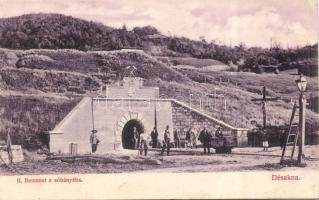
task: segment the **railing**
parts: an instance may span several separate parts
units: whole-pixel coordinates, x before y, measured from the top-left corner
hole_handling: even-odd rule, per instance
[[[172,102],[188,109],[191,111],[203,116],[204,117],[209,119],[224,127],[234,130],[239,131],[248,131],[248,129],[242,128],[238,128],[230,125],[220,120],[209,115],[209,114],[199,110],[184,103],[175,99],[169,98],[160,98],[156,99],[146,98],[111,98],[99,97],[95,97],[97,98],[93,98],[93,100],[100,101],[141,101],[160,102]]]

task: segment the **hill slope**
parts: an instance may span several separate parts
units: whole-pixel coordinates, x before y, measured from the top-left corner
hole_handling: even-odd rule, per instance
[[[125,72],[127,66],[137,66],[136,76],[138,76],[149,79],[159,78],[168,81],[172,80],[183,81],[187,79],[180,73],[174,70],[165,64],[155,58],[150,56],[142,51],[125,50],[92,52],[86,52],[75,50],[36,50],[16,51],[4,49],[0,49],[0,72],[2,75],[2,85],[6,85],[9,87],[23,89],[20,87],[40,89],[35,85],[30,85],[34,82],[41,82],[43,87],[46,85],[59,85],[59,87],[68,86],[80,87],[89,84],[91,89],[98,89],[102,83],[109,83],[120,79]],[[78,81],[82,82],[82,85],[75,82],[72,84],[73,77],[77,77]],[[6,78],[11,75],[12,80]],[[60,77],[60,82],[58,82]],[[56,90],[51,90],[55,92]]]
[[[99,46],[102,38],[105,38],[113,29],[104,25],[86,21],[68,16],[57,14],[30,14],[17,17],[0,19],[0,45],[7,48],[18,49],[45,48],[53,49],[60,48],[64,48],[85,49],[88,45],[93,48]]]
[[[32,144],[41,143],[44,132],[48,131],[63,118],[72,107],[84,96],[98,95],[100,87],[106,83],[113,83],[121,79],[126,72],[125,68],[129,65],[137,66],[136,75],[145,79],[145,86],[159,86],[161,97],[174,98],[189,104],[190,94],[192,94],[192,106],[199,108],[202,104],[203,111],[234,126],[252,128],[252,120],[262,125],[262,118],[261,105],[255,102],[251,102],[251,98],[256,98],[261,96],[260,92],[263,85],[267,86],[268,96],[281,96],[281,100],[267,104],[267,123],[273,125],[278,124],[283,125],[288,121],[292,106],[289,100],[298,98],[298,92],[294,81],[298,77],[284,74],[274,75],[257,75],[252,73],[224,72],[204,72],[199,68],[195,68],[191,71],[182,69],[176,69],[141,51],[135,50],[124,50],[104,52],[85,52],[74,50],[16,50],[0,49],[0,120],[0,139],[5,136],[7,130],[11,131],[15,142],[28,147]],[[312,127],[313,131],[319,131],[318,114],[307,110],[307,127]],[[308,77],[307,95],[318,95],[318,79]],[[224,97],[216,100],[207,97],[207,95],[216,93]],[[44,119],[44,113],[48,113],[49,122]]]

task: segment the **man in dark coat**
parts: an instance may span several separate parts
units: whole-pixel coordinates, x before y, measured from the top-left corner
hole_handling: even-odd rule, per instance
[[[156,148],[157,147],[158,139],[158,133],[156,127],[154,127],[151,133],[152,147],[152,148]]]
[[[191,128],[189,128],[189,129],[186,133],[186,138],[185,138],[187,142],[187,148],[190,148],[188,147],[192,148],[191,133]]]
[[[169,130],[169,127],[168,124],[164,133],[163,147],[162,148],[161,155],[163,155],[165,150],[166,147],[167,149],[167,155],[169,155],[170,149],[170,138],[171,138]]]
[[[175,148],[180,148],[180,135],[179,130],[178,132],[176,128],[174,131],[174,142]]]
[[[92,149],[92,153],[95,153],[97,149],[97,147],[100,141],[99,140],[96,135],[97,131],[98,130],[92,130],[92,133],[90,137],[90,141]]]
[[[207,149],[208,154],[210,154],[210,142],[212,138],[211,134],[210,134],[206,128],[205,126],[202,131],[200,133],[199,138],[198,138],[203,145],[204,150],[204,154],[206,154],[206,147]]]

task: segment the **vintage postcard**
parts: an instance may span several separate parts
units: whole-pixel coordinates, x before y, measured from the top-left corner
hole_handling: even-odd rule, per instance
[[[223,0],[152,0],[0,0],[0,199],[152,199],[156,198],[173,199],[187,198],[206,199],[306,198],[319,199],[319,163],[318,2],[314,0]]]

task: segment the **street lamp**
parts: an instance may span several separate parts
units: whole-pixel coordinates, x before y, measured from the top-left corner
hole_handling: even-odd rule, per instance
[[[307,84],[307,81],[305,77],[301,74],[299,79],[295,81],[299,90],[301,93],[305,92]]]
[[[304,92],[306,91],[307,81],[305,77],[301,74],[299,79],[295,81],[300,92],[299,103],[299,134],[301,134],[299,140],[298,164],[302,164],[304,165],[306,163],[303,163],[303,152],[305,141],[305,114],[306,104],[306,100],[304,97]]]

